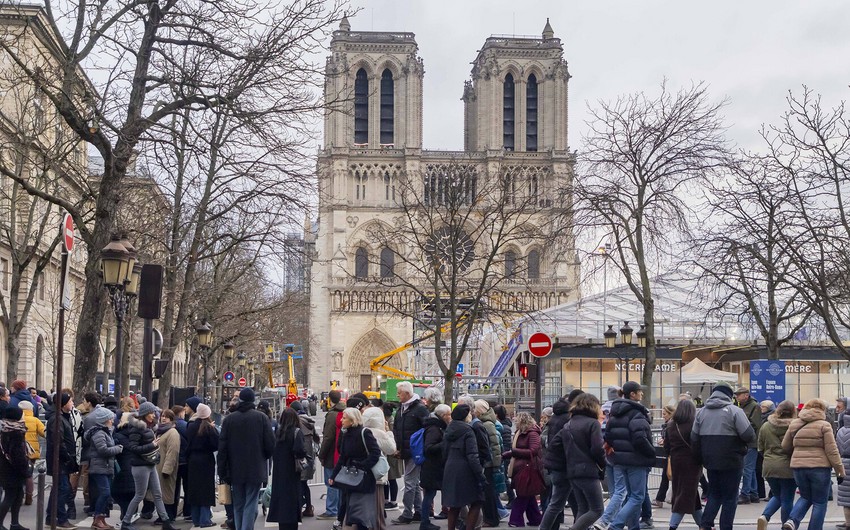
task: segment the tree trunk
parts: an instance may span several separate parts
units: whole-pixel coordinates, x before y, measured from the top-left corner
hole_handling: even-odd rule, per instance
[[[652,403],[652,380],[656,365],[656,343],[654,329],[654,300],[650,297],[646,297],[644,304],[644,314],[647,336],[647,343],[644,366],[641,377],[641,383],[644,388],[644,397],[642,402],[645,406],[650,407]]]
[[[8,380],[16,379],[18,374],[18,367],[21,349],[20,346],[20,336],[12,331],[14,327],[10,321],[10,326],[7,326],[8,334],[6,342],[7,356],[6,376]]]
[[[93,390],[96,371],[99,358],[100,338],[104,316],[110,302],[107,292],[103,286],[99,261],[94,254],[108,243],[109,237],[107,228],[93,234],[93,247],[99,250],[90,249],[90,256],[86,264],[85,270],[86,282],[83,306],[86,310],[80,312],[76,338],[76,351],[73,374],[73,388],[80,394]],[[111,222],[105,224],[111,226]]]

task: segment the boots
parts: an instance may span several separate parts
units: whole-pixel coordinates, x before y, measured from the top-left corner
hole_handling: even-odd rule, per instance
[[[25,500],[24,504],[28,506],[31,505],[32,505],[33,499],[33,494],[29,493],[28,492],[25,496]]]
[[[174,525],[172,520],[168,519],[163,519],[162,524],[162,529],[165,530],[179,530]]]
[[[314,517],[314,507],[311,505],[307,506],[306,506],[302,514],[302,517]]]
[[[94,521],[91,527],[96,530],[115,530],[115,528],[107,523],[104,515],[98,515],[94,517]]]

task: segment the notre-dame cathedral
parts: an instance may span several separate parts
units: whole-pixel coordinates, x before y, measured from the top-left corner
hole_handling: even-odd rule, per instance
[[[461,87],[464,106],[464,151],[424,150],[422,142],[424,65],[413,33],[353,31],[347,18],[333,34],[326,66],[325,97],[329,105],[324,124],[324,144],[318,156],[319,204],[311,287],[311,341],[308,385],[317,392],[329,388],[330,380],[338,380],[343,388],[366,389],[377,383],[368,361],[405,343],[414,336],[412,319],[398,316],[383,299],[406,296],[404,292],[371,279],[394,275],[393,251],[370,237],[370,228],[381,225],[391,226],[399,205],[397,195],[402,179],[415,186],[460,155],[475,165],[479,178],[496,178],[497,172],[512,170],[523,193],[531,194],[541,220],[573,177],[574,156],[568,146],[568,85],[570,77],[561,44],[547,21],[541,36],[494,36],[487,38],[473,63],[470,79]],[[559,226],[564,242],[558,249],[533,243],[513,245],[505,251],[512,259],[524,259],[523,279],[514,283],[513,301],[531,310],[544,309],[578,298],[578,268],[571,226]],[[412,350],[394,357],[388,365],[412,371]],[[485,375],[490,366],[486,356],[471,363],[467,373]]]

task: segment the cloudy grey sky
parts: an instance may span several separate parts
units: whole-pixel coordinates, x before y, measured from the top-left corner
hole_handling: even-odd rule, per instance
[[[705,80],[713,97],[730,99],[725,113],[730,139],[742,147],[758,148],[757,132],[762,123],[776,122],[784,109],[788,89],[798,91],[803,83],[823,95],[825,104],[834,105],[850,95],[850,9],[845,2],[818,0],[795,1],[779,0],[724,0],[708,2],[645,0],[590,1],[418,0],[353,0],[361,10],[351,21],[353,31],[414,31],[425,64],[424,147],[462,149],[463,136],[462,89],[478,49],[490,34],[540,35],[548,16],[557,37],[561,38],[570,70],[570,148],[579,150],[589,103],[640,90],[656,94],[660,83],[666,76],[672,88]]]

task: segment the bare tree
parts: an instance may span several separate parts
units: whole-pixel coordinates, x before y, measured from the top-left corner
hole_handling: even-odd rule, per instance
[[[730,166],[730,175],[708,188],[708,208],[693,241],[696,251],[690,261],[701,274],[701,280],[713,303],[710,314],[737,319],[743,325],[754,329],[765,342],[769,359],[778,359],[780,347],[789,341],[807,324],[811,309],[803,300],[798,288],[793,281],[796,264],[783,238],[783,228],[789,224],[795,215],[795,191],[780,169],[767,159],[753,155],[745,155]]]
[[[576,202],[575,223],[578,229],[591,230],[610,239],[613,247],[610,262],[619,270],[631,291],[643,307],[647,338],[642,384],[650,389],[656,364],[654,297],[652,287],[652,278],[671,266],[675,247],[689,228],[689,210],[686,193],[694,185],[703,183],[726,164],[727,153],[720,113],[723,103],[711,103],[705,86],[701,84],[671,92],[664,82],[660,94],[653,97],[640,93],[620,97],[614,102],[601,102],[590,110],[589,128],[579,158],[579,175],[572,190]],[[646,392],[644,399],[648,404],[651,393]]]

